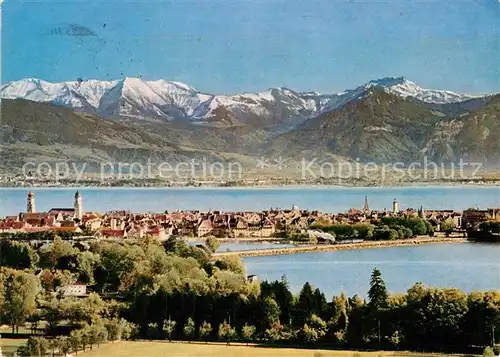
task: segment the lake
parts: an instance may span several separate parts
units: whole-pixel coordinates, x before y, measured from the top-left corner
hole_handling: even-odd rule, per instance
[[[334,295],[344,291],[350,296],[357,294],[365,298],[369,287],[370,275],[374,267],[380,268],[389,292],[403,293],[417,281],[433,287],[456,287],[464,291],[500,290],[500,243],[452,243],[450,244],[439,244],[342,251],[303,253],[288,255],[247,257],[243,258],[248,274],[255,274],[262,280],[278,280],[285,275],[293,292],[299,292],[306,280],[326,293],[328,301]]]
[[[258,211],[271,208],[290,208],[295,205],[302,209],[317,210],[328,212],[343,212],[351,208],[362,208],[364,204],[364,197],[368,196],[370,208],[378,210],[390,209],[394,198],[398,199],[400,208],[418,208],[421,204],[427,209],[451,209],[460,210],[478,206],[483,208],[500,206],[500,188],[495,186],[426,186],[404,187],[319,187],[253,188],[86,188],[79,189],[83,196],[84,211],[129,210],[133,212],[160,212],[178,210],[189,210]],[[37,211],[46,211],[54,207],[72,207],[75,188],[34,188]],[[28,188],[0,188],[0,216],[17,214],[26,210],[26,199]]]
[[[223,243],[218,247],[217,252],[222,252],[233,251],[231,252],[239,251],[260,250],[272,249],[289,248],[298,246],[293,244],[261,242],[263,243],[249,243],[241,242],[239,243]]]

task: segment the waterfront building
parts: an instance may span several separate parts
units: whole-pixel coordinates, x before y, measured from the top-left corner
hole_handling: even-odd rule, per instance
[[[28,192],[27,203],[27,208],[26,212],[29,213],[34,213],[36,212],[35,207],[35,196],[33,192],[31,191]]]
[[[82,220],[83,214],[83,208],[82,195],[81,195],[78,190],[75,194],[74,201],[74,218],[79,220],[80,221]]]
[[[399,213],[399,207],[398,202],[396,198],[394,198],[393,205],[393,213],[395,214]]]

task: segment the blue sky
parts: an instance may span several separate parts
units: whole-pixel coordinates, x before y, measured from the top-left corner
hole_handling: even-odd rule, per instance
[[[233,93],[243,91],[257,91],[274,86],[285,86],[298,90],[315,90],[323,92],[337,92],[383,76],[405,76],[422,86],[474,93],[500,92],[499,62],[500,54],[500,3],[496,0],[411,1],[407,0],[362,1],[350,0],[269,0],[73,1],[29,1],[5,0],[2,6],[2,82],[35,76],[49,81],[84,79],[117,79],[125,76],[183,81],[203,91],[218,93]]]

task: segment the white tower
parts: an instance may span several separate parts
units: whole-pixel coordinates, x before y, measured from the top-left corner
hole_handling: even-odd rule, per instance
[[[75,194],[74,198],[74,218],[77,219],[82,220],[83,215],[83,211],[82,196],[79,192],[78,190]]]
[[[393,202],[393,212],[394,214],[399,213],[399,207],[397,199],[395,198]]]
[[[35,196],[33,192],[31,191],[28,192],[27,201],[27,213],[35,213]]]

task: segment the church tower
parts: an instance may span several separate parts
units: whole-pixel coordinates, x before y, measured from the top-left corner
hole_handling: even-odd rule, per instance
[[[397,199],[395,198],[393,202],[393,213],[395,214],[399,213],[399,207]]]
[[[27,213],[35,213],[35,196],[33,192],[31,191],[28,192],[27,201]]]
[[[421,205],[420,210],[419,208],[418,214],[420,218],[425,218],[426,214],[424,210],[423,205]]]
[[[368,202],[368,198],[369,197],[365,196],[365,202],[363,210],[365,214],[368,214],[370,211]]]
[[[81,195],[78,190],[75,194],[74,198],[74,218],[77,219],[81,220],[83,216],[83,212],[82,195]]]

